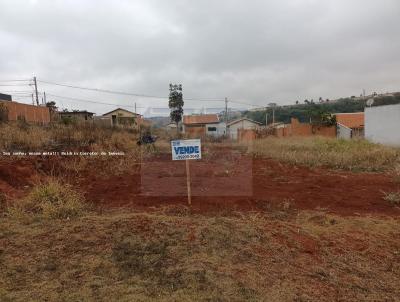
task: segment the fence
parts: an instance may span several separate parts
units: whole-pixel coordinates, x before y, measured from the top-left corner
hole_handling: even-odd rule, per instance
[[[44,124],[48,124],[50,121],[50,113],[49,108],[45,107],[36,106],[25,104],[14,102],[8,102],[0,101],[1,104],[7,109],[8,113],[8,121],[16,121],[21,118],[28,122],[33,123]]]

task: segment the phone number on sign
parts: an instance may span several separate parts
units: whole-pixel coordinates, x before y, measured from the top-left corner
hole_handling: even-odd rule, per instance
[[[198,154],[187,154],[185,155],[177,155],[176,158],[177,160],[192,159],[199,159],[200,157],[200,155]]]

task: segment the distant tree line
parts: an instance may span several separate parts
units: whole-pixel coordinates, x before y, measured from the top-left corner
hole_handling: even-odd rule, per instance
[[[303,104],[299,104],[288,106],[279,106],[275,107],[275,121],[278,122],[290,123],[291,117],[296,118],[301,122],[306,122],[332,124],[332,123],[336,122],[328,117],[334,113],[342,113],[363,112],[368,98],[363,99],[345,98],[339,100],[321,103],[315,103],[310,101]],[[392,96],[375,96],[373,106],[389,105],[394,104],[400,104],[400,93],[397,93]],[[244,116],[251,119],[265,124],[265,120],[266,110],[262,111],[247,111],[243,112]],[[267,109],[268,115],[268,123],[272,122],[272,108]]]

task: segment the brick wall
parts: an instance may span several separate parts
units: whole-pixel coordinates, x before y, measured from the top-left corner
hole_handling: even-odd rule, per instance
[[[20,116],[24,117],[27,122],[34,123],[46,124],[50,122],[50,115],[49,108],[30,105],[14,102],[6,102],[0,101],[8,110],[8,121],[17,121],[19,115]]]
[[[252,141],[256,139],[256,130],[254,129],[237,129],[238,139],[239,142]]]
[[[206,135],[206,131],[205,126],[187,126],[186,124],[185,129],[185,134],[189,137],[197,138],[198,137],[205,137]]]
[[[336,137],[336,126],[318,126],[307,123],[300,123],[297,119],[293,118],[291,120],[291,124],[285,125],[285,127],[280,128],[276,128],[274,132],[275,136],[280,137],[287,137],[292,136],[303,137],[316,135],[319,136],[332,137]]]

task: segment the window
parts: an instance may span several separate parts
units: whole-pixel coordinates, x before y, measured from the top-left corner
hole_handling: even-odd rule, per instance
[[[217,130],[216,127],[208,127],[208,130],[209,132],[213,132]]]

